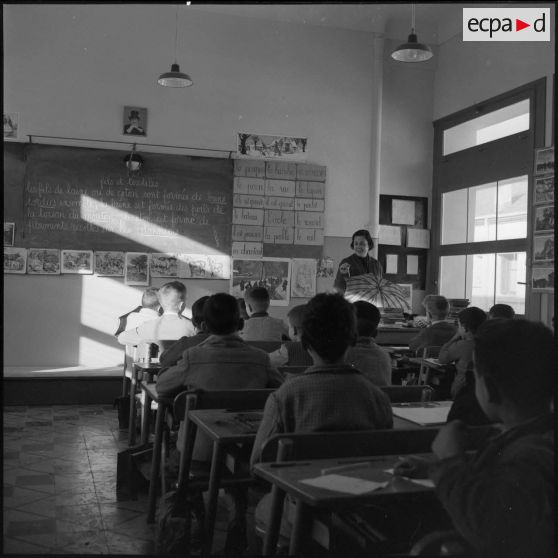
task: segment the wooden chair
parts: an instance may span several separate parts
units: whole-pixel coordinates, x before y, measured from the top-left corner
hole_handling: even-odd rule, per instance
[[[380,388],[389,398],[392,403],[414,402],[427,401],[431,400],[434,393],[434,391],[430,386],[424,385],[409,385],[401,386],[397,385],[393,386],[381,386]]]
[[[428,384],[430,373],[432,369],[423,362],[421,362],[418,375],[417,382],[418,386]],[[430,346],[423,349],[421,359],[431,358],[437,358],[440,352],[441,346]]]
[[[177,491],[203,492],[209,490],[210,496],[205,518],[206,554],[210,554],[217,509],[217,496],[219,488],[226,488],[234,490],[237,511],[236,518],[240,523],[235,526],[241,537],[246,537],[247,487],[257,482],[250,474],[247,466],[231,473],[226,473],[220,480],[217,487],[216,476],[209,476],[207,469],[194,471],[192,467],[192,460],[197,432],[197,425],[189,419],[188,413],[193,410],[212,409],[225,409],[235,411],[259,410],[263,408],[267,399],[274,389],[250,389],[242,390],[205,391],[201,390],[183,392],[175,397],[172,414],[174,424],[182,421],[185,434],[179,449],[180,454]],[[218,463],[214,454],[211,468],[221,468],[222,463]]]

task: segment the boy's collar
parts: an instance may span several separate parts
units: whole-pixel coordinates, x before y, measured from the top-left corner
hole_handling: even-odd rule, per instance
[[[267,311],[266,313],[265,311],[263,312],[254,312],[250,317],[250,318],[255,317],[266,317],[269,315]]]

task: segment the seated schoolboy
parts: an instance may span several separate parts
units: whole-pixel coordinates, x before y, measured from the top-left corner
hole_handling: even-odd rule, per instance
[[[175,365],[161,371],[158,376],[157,390],[160,395],[172,397],[187,389],[221,390],[242,389],[260,389],[279,386],[283,378],[276,369],[271,366],[268,354],[260,349],[248,345],[239,337],[238,332],[244,323],[240,317],[236,299],[229,294],[219,293],[209,297],[203,307],[203,320],[210,335],[206,340],[195,346],[185,350],[181,358]],[[193,459],[204,461],[210,459],[210,451],[204,442],[197,443],[200,436],[198,435]],[[179,429],[179,442],[183,433]]]
[[[172,281],[160,287],[157,294],[159,302],[163,309],[163,314],[157,318],[143,323],[135,328],[124,331],[118,335],[118,341],[122,344],[138,345],[140,343],[155,343],[161,340],[177,340],[182,337],[195,334],[191,320],[181,314],[185,305],[186,295],[186,288],[183,283]]]
[[[280,348],[269,355],[272,365],[277,366],[309,366],[313,363],[311,357],[302,345],[301,341],[302,325],[303,316],[306,305],[299,305],[294,307],[288,312],[287,316],[289,324],[288,335],[291,340],[282,344]]]
[[[240,335],[246,341],[281,341],[288,338],[288,329],[282,320],[269,316],[268,311],[270,304],[270,298],[269,293],[265,287],[256,287],[246,291],[245,295],[246,307],[250,319],[246,321]]]
[[[466,371],[473,368],[473,338],[479,326],[486,320],[486,313],[477,307],[468,307],[461,311],[458,315],[459,328],[456,334],[446,343],[441,347],[438,360],[442,364],[455,363],[456,370],[456,374],[451,387],[451,395],[454,399],[458,392],[465,386],[466,380]]]
[[[303,373],[286,382],[268,398],[264,411],[264,416],[256,437],[250,463],[258,462],[264,442],[273,434],[285,432],[300,432],[350,430],[380,428],[391,428],[393,424],[391,405],[387,396],[357,369],[347,364],[345,359],[347,350],[355,341],[357,334],[355,313],[353,307],[340,294],[317,294],[307,305],[302,324],[302,343],[311,356],[314,364]]]
[[[119,324],[114,336],[117,336],[122,332],[130,329],[134,329],[146,321],[157,319],[159,315],[158,311],[160,306],[157,294],[158,289],[154,288],[147,288],[142,295],[141,305],[129,312],[119,317]]]
[[[426,347],[435,346],[441,346],[454,336],[456,332],[456,327],[451,323],[447,321],[450,307],[446,298],[438,295],[427,295],[423,301],[423,305],[430,321],[430,325],[424,329],[416,336],[409,341],[409,348],[418,352]]]
[[[187,336],[181,337],[178,341],[167,348],[160,354],[159,358],[160,364],[166,367],[174,365],[181,358],[183,353],[186,349],[197,345],[207,338],[209,334],[203,320],[203,308],[205,303],[209,298],[209,296],[204,296],[194,302],[192,306],[192,324],[194,327],[195,334],[191,336]]]
[[[347,362],[357,368],[377,386],[391,385],[392,365],[391,358],[388,352],[375,343],[375,339],[381,316],[379,309],[373,304],[363,301],[356,301],[354,305],[356,312],[358,337],[355,345],[349,348],[347,355]]]
[[[352,430],[393,428],[393,419],[391,405],[387,396],[356,368],[347,364],[345,359],[348,347],[355,342],[357,335],[355,308],[339,294],[321,293],[311,299],[306,306],[302,323],[302,343],[311,356],[314,364],[305,371],[286,382],[268,398],[264,410],[264,416],[257,433],[250,461],[252,465],[259,462],[263,445],[268,438],[277,433]],[[268,522],[270,496],[266,495],[257,506],[255,522],[264,532]],[[290,529],[289,523],[283,523],[281,530],[286,535]]]
[[[499,303],[501,304],[496,304],[491,307],[488,313],[487,319],[493,319],[498,318],[511,319],[515,317],[515,312],[513,308],[509,305]]]
[[[451,517],[455,527],[481,558],[552,558],[555,554],[554,418],[551,409],[557,356],[551,331],[542,324],[520,319],[508,320],[488,320],[478,328],[474,347],[476,395],[480,405],[490,420],[502,424],[504,432],[492,438],[474,454],[465,453],[466,427],[457,420],[442,428],[432,446],[434,457],[430,460],[409,456],[395,467],[395,473],[418,478],[429,476],[435,484],[437,496]]]

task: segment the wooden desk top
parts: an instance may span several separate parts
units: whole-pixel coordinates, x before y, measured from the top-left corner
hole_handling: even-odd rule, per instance
[[[141,389],[146,392],[146,393],[152,400],[166,405],[171,405],[175,399],[172,397],[168,397],[160,396],[157,392],[156,386],[156,382],[150,382],[143,380],[140,385]]]
[[[414,493],[429,493],[434,494],[433,487],[414,483],[409,479],[394,476],[384,471],[391,469],[398,460],[398,456],[367,457],[333,459],[325,459],[296,462],[268,463],[256,464],[254,468],[255,474],[276,485],[293,496],[312,506],[333,508],[337,511],[383,499],[395,496],[406,497]],[[324,476],[322,470],[326,474],[337,475],[377,482],[387,482],[386,486],[373,491],[360,494],[354,494],[336,491],[325,487],[318,487],[300,482],[307,479],[317,479]],[[326,471],[338,467],[349,464],[349,470]]]
[[[206,410],[194,410],[189,412],[189,418],[214,441],[219,441],[229,443],[236,443],[254,441],[258,427],[263,415],[263,411],[233,411],[208,409]]]
[[[431,427],[434,426],[439,426],[446,423],[448,414],[453,401],[435,401],[422,403],[396,403],[392,404],[392,408],[394,417],[394,428]],[[396,418],[399,426],[395,426]]]

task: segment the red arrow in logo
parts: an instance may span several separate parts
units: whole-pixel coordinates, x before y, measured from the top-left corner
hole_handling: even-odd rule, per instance
[[[519,31],[524,29],[531,26],[531,25],[521,20],[516,18],[516,31]]]

